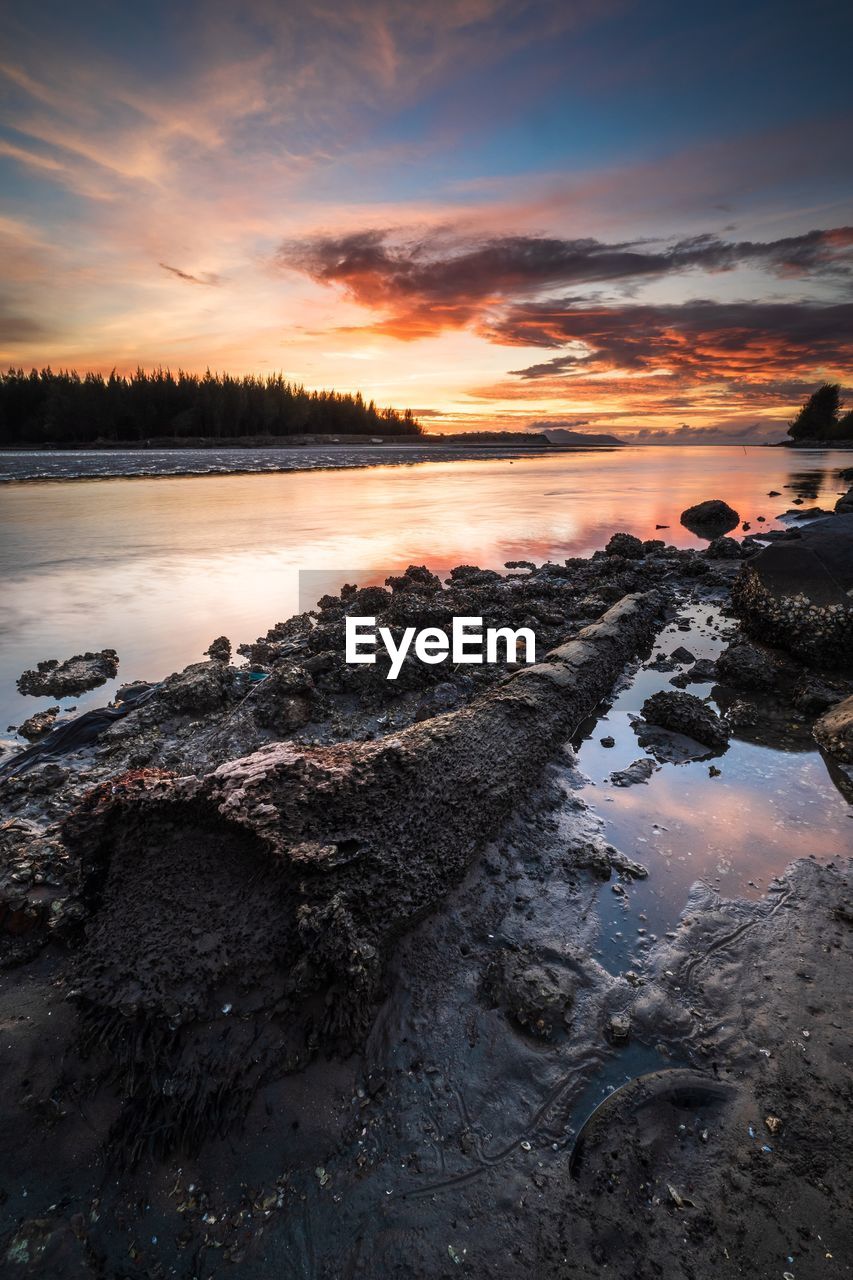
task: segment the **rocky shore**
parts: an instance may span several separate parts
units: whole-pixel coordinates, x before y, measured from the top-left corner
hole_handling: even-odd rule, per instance
[[[61,1276],[620,1276],[847,1275],[841,1230],[848,1166],[842,1129],[851,1086],[844,1059],[843,1004],[851,983],[849,865],[811,860],[807,833],[791,843],[791,867],[759,902],[729,901],[697,884],[674,931],[646,942],[641,968],[611,973],[599,958],[600,919],[590,905],[602,882],[619,898],[649,869],[604,840],[601,821],[580,797],[571,740],[633,668],[664,673],[667,686],[646,699],[635,727],[639,755],[619,785],[634,786],[683,760],[720,761],[732,737],[794,732],[819,744],[836,785],[853,803],[852,516],[846,511],[775,536],[726,537],[740,516],[711,502],[684,515],[708,540],[701,552],[618,533],[594,557],[495,571],[462,564],[445,581],[418,565],[378,586],[348,587],[237,649],[218,636],[204,660],[155,683],[124,687],[111,707],[34,733],[34,745],[0,762],[0,1060],[7,1085],[1,1105],[0,1252],[12,1274]],[[536,632],[538,661],[534,666],[426,666],[410,654],[392,683],[382,653],[371,667],[343,661],[347,615],[373,615],[397,637],[406,627],[446,626],[454,615]],[[687,610],[723,610],[727,644],[717,661],[693,656]],[[115,653],[38,664],[24,681],[98,678]],[[681,628],[685,643],[670,653],[654,648],[664,626]],[[597,1107],[588,1088],[629,1079]],[[714,680],[714,703],[690,690]]]

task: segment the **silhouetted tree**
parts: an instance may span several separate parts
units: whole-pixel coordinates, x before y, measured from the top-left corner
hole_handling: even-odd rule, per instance
[[[25,372],[19,368],[0,374],[0,444],[59,446],[83,443],[191,438],[236,439],[251,437],[278,438],[310,433],[419,435],[423,431],[410,410],[377,409],[373,401],[366,405],[361,394],[351,395],[331,391],[309,392],[276,373],[263,378],[214,374],[208,369],[202,377],[181,371],[137,369],[129,379],[112,372],[109,376],[45,369]]]
[[[841,416],[838,422],[835,435],[833,438],[846,441],[853,440],[853,410],[850,410]]]
[[[838,426],[840,403],[840,385],[825,383],[812,394],[789,425],[788,434],[795,440],[813,439],[826,440],[834,437]]]

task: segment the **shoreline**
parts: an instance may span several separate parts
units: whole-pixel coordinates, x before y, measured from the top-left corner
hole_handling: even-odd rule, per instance
[[[0,486],[7,485],[98,480],[201,478],[234,475],[265,475],[369,469],[385,466],[414,467],[429,463],[505,461],[511,463],[523,460],[605,454],[651,453],[662,448],[691,449],[700,458],[706,449],[738,449],[742,446],[698,446],[633,445],[627,443],[621,446],[558,444],[535,447],[520,445],[395,445],[217,446],[200,449],[175,448],[79,450],[0,450]],[[811,452],[847,452],[843,447],[815,446]],[[743,446],[753,452],[766,446]],[[210,459],[210,465],[200,465],[200,459]],[[805,446],[798,446],[796,453],[806,452]]]
[[[286,474],[310,471],[366,469],[381,466],[415,466],[428,462],[481,461],[513,461],[523,458],[538,458],[564,454],[613,451],[614,446],[596,446],[582,447],[557,445],[539,448],[500,446],[435,447],[411,446],[331,446],[290,447],[290,457],[280,459],[280,465],[262,465],[278,447],[224,447],[221,452],[233,454],[228,464],[202,468],[190,467],[156,470],[116,469],[117,456],[126,453],[139,462],[178,453],[188,454],[215,453],[217,449],[177,450],[168,449],[106,450],[7,451],[5,456],[42,457],[57,460],[52,471],[42,474],[4,474],[2,470],[4,453],[0,452],[0,484],[31,483],[50,481],[178,478],[196,478],[208,476],[263,474]],[[108,469],[64,472],[60,469],[65,459],[76,458],[103,459]],[[251,456],[256,465],[233,465],[233,455],[243,451]],[[336,449],[340,450],[341,458],[329,458]]]
[[[632,746],[646,768],[614,769],[613,806],[674,768],[710,792],[736,738],[793,731],[809,741],[821,702],[853,688],[850,678],[756,643],[732,610],[732,586],[769,547],[795,546],[801,537],[719,539],[700,552],[618,534],[595,556],[501,573],[459,565],[445,585],[420,566],[375,587],[345,589],[239,649],[247,665],[235,668],[223,637],[209,659],[168,677],[95,741],[0,781],[11,820],[0,835],[13,877],[0,887],[5,953],[0,1012],[10,1028],[2,1062],[28,1061],[26,1084],[3,1099],[3,1127],[29,1171],[25,1200],[13,1179],[0,1215],[2,1245],[56,1267],[97,1254],[114,1271],[132,1243],[138,1265],[186,1274],[235,1263],[250,1280],[265,1276],[310,1221],[315,1274],[339,1275],[342,1258],[372,1273],[439,1275],[458,1257],[477,1275],[547,1272],[571,1247],[593,1277],[634,1277],[635,1249],[617,1243],[641,1230],[668,1268],[710,1276],[749,1239],[749,1259],[771,1272],[779,1256],[812,1257],[800,1219],[835,1251],[844,1163],[840,1019],[851,976],[849,890],[840,861],[795,860],[752,901],[697,890],[658,923],[653,890],[667,881],[660,859],[611,841],[601,803],[583,779],[584,743],[610,732],[615,765]],[[445,672],[408,661],[392,686],[380,667],[347,668],[337,641],[350,608],[380,614],[392,626],[474,612],[514,626],[532,616],[547,659],[534,668]],[[642,700],[653,686],[669,698],[670,727],[655,727]],[[618,698],[638,685],[639,727],[617,715]],[[32,1126],[32,1114],[56,1097],[49,1127]],[[768,1213],[767,1189],[794,1214]],[[820,1257],[822,1275],[842,1275]]]

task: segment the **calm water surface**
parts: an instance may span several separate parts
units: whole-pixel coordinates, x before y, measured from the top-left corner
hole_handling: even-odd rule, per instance
[[[413,562],[445,569],[461,562],[499,568],[509,559],[557,560],[601,548],[617,528],[685,546],[702,545],[677,520],[684,507],[706,498],[723,497],[756,529],[759,514],[771,529],[798,494],[810,505],[831,506],[844,488],[837,471],[853,462],[851,453],[753,448],[630,448],[614,451],[294,473],[13,483],[0,487],[0,565],[4,590],[0,633],[0,731],[50,702],[18,696],[14,679],[39,659],[112,646],[121,655],[120,681],[160,678],[198,659],[214,637],[226,633],[235,645],[258,636],[299,607],[299,571],[325,572],[329,583],[376,580]],[[692,847],[664,856],[680,893],[697,873],[721,878],[721,888],[744,888],[755,871],[765,881],[803,848],[803,830],[809,831],[809,850],[825,857],[850,845],[848,810],[816,752],[793,756],[740,743],[727,754],[723,777],[708,787],[706,765],[667,767],[649,785],[611,796],[613,841],[638,854],[648,842],[675,848],[679,831]],[[600,760],[591,746],[582,753],[593,779],[643,753],[620,734],[620,748]],[[114,682],[65,705],[104,705],[116,687]],[[671,836],[652,830],[653,814],[668,811]]]

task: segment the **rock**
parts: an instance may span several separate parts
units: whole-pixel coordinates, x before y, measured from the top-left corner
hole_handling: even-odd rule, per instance
[[[324,650],[317,653],[311,654],[301,660],[301,668],[312,676],[321,674],[334,668],[337,656],[333,650]]]
[[[688,679],[692,683],[702,683],[713,681],[717,675],[717,664],[714,660],[707,658],[701,658],[696,660],[688,672],[685,673]]]
[[[696,659],[688,670],[680,672],[668,682],[676,688],[684,689],[693,683],[706,683],[713,682],[717,675],[716,661],[706,658]]]
[[[750,559],[742,568],[732,590],[732,604],[748,633],[806,660],[832,666],[849,663],[853,642],[853,512],[821,519],[798,530],[796,539],[775,542]]]
[[[220,636],[214,640],[205,652],[207,656],[214,660],[226,663],[230,663],[232,655],[232,648],[230,640],[225,636]]]
[[[665,728],[657,724],[650,724],[636,717],[632,717],[632,723],[639,745],[660,764],[680,764],[706,758],[713,753],[709,748],[691,736]]]
[[[460,704],[460,691],[453,683],[445,681],[432,687],[424,693],[417,706],[414,716],[415,721],[419,722],[453,709]]]
[[[595,876],[603,881],[607,881],[611,878],[612,870],[612,865],[606,846],[590,842],[573,851],[572,863],[576,868],[591,871]]]
[[[625,1044],[629,1041],[631,1028],[631,1021],[629,1015],[623,1013],[612,1015],[609,1020],[606,1033],[608,1039],[613,1045],[621,1044]]]
[[[818,716],[843,700],[849,692],[849,684],[844,686],[813,677],[806,676],[795,689],[792,698],[794,706],[806,715]]]
[[[505,562],[505,568],[510,569],[518,569],[535,570],[536,566],[534,562],[527,560],[512,560],[514,561]]]
[[[641,864],[629,858],[625,854],[609,845],[607,851],[611,867],[619,874],[630,879],[645,879],[649,876],[647,869]]]
[[[835,512],[841,514],[853,513],[853,486],[843,496],[839,498],[835,505]]]
[[[566,1029],[570,1023],[575,994],[575,982],[570,972],[556,966],[538,963],[524,953],[505,952],[503,956],[491,966],[484,982],[484,990],[488,997],[502,1009],[511,1022],[538,1039],[551,1039],[557,1031]]]
[[[610,780],[615,786],[626,787],[642,783],[646,783],[657,767],[654,760],[649,757],[643,757],[633,762],[625,770],[615,771],[610,775]]]
[[[725,536],[720,536],[713,539],[705,550],[705,555],[710,558],[719,559],[742,559],[742,545],[735,539]]]
[[[257,723],[284,737],[301,728],[311,720],[317,699],[317,695],[312,677],[302,666],[294,663],[283,663],[272,672],[259,688],[254,701],[254,716]]]
[[[495,571],[468,565],[455,566],[450,571],[450,579],[455,585],[482,586],[495,582],[500,581],[501,575]],[[394,579],[393,589],[399,589],[399,584],[403,579]]]
[[[833,707],[818,720],[814,727],[814,736],[819,745],[830,754],[844,763],[853,763],[853,695]]]
[[[642,706],[642,715],[649,724],[656,725],[691,738],[700,743],[719,751],[725,750],[728,744],[729,726],[714,711],[694,695],[682,692],[661,691],[648,698]]]
[[[674,670],[676,665],[670,656],[665,655],[662,651],[658,651],[650,662],[646,664],[647,669],[662,672],[669,672]]]
[[[54,706],[36,713],[30,717],[19,726],[18,732],[29,741],[34,741],[42,737],[54,727],[55,720],[60,711],[59,706]]]
[[[59,698],[76,695],[100,686],[117,676],[119,661],[115,650],[107,649],[100,652],[87,652],[62,661],[52,659],[39,662],[35,670],[27,670],[18,679],[17,686],[20,693],[36,696],[50,696]]]
[[[613,748],[615,745],[615,740],[612,736],[608,735],[600,739],[600,743],[603,747],[608,748]]]
[[[773,497],[777,496],[781,496],[780,491],[770,490],[772,491],[769,491],[767,496]]]
[[[711,538],[727,533],[738,525],[740,521],[739,514],[725,502],[717,499],[704,501],[685,510],[680,517],[681,523],[692,532]]]
[[[732,643],[717,659],[717,672],[722,681],[737,688],[756,689],[773,689],[778,685],[780,678],[794,674],[796,668],[784,657],[756,642],[746,639],[741,639]]]
[[[600,841],[591,840],[585,842],[571,850],[572,865],[577,868],[590,871],[603,881],[609,880],[613,871],[624,877],[631,879],[645,879],[648,875],[647,869],[611,845],[605,844]]]
[[[610,539],[605,548],[606,555],[619,555],[627,559],[641,559],[645,554],[642,541],[633,535],[623,532],[617,532]]]
[[[696,661],[695,655],[684,646],[680,646],[671,652],[671,658],[680,664],[690,664]]]
[[[148,708],[157,708],[166,714],[202,714],[221,708],[228,701],[231,685],[226,665],[216,660],[189,665],[183,672],[173,674],[166,678],[149,701]]]

